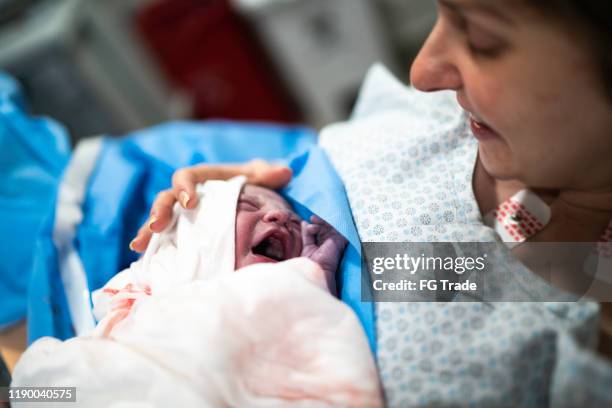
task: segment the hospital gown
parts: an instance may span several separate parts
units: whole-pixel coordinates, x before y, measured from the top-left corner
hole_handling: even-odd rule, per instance
[[[461,302],[453,303],[392,302],[376,303],[377,360],[389,407],[421,406],[562,407],[593,406],[611,406],[612,366],[592,352],[597,340],[598,305],[591,301],[546,303],[529,302],[503,303]],[[375,66],[368,75],[352,118],[348,122],[332,125],[323,130],[320,143],[329,155],[345,185],[361,241],[369,242],[495,242],[498,238],[495,231],[483,224],[472,188],[472,177],[477,155],[477,143],[468,129],[466,115],[457,104],[453,92],[422,93],[405,87],[380,66]],[[543,290],[555,291],[519,263],[502,256],[496,260],[502,274],[530,279]]]

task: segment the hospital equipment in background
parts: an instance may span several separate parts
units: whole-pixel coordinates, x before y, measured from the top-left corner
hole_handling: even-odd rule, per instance
[[[375,0],[379,5],[390,35],[396,48],[404,72],[395,72],[399,78],[407,77],[408,69],[435,22],[436,16],[436,8],[435,1],[429,0]]]
[[[81,137],[101,133],[121,133],[170,119],[188,116],[190,110],[189,101],[166,86],[162,78],[131,34],[129,16],[122,13],[124,8],[112,7],[120,2],[113,0],[98,1],[92,0],[32,0],[21,3],[21,7],[5,2],[7,13],[0,26],[0,69],[4,69],[19,79],[25,89],[31,110],[35,113],[51,116],[67,126],[73,142]]]
[[[136,24],[142,39],[174,86],[179,88],[192,97],[195,118],[218,118],[248,120],[260,120],[289,123],[302,121],[299,112],[264,51],[244,20],[235,12],[230,0],[156,0],[142,6],[136,14]]]
[[[382,61],[401,77],[406,78],[410,63],[432,23],[436,11],[430,0],[0,0],[0,70],[6,70],[22,82],[32,113],[52,116],[68,128],[73,142],[82,137],[103,133],[120,134],[174,118],[216,118],[300,122],[316,127],[347,118],[366,70],[374,61]]]
[[[392,47],[385,35],[375,1],[361,0],[232,0],[235,7],[249,19],[279,70],[282,78],[297,99],[309,124],[318,127],[347,118],[352,107],[359,87],[367,70],[374,62],[379,61],[391,67],[395,66]]]

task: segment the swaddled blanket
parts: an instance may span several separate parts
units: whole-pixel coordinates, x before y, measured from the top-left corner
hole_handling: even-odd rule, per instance
[[[95,310],[100,322],[94,333],[62,342],[49,338],[40,339],[28,349],[15,369],[12,386],[76,386],[78,405],[107,407],[130,406],[212,406],[258,407],[267,406],[383,406],[376,369],[362,328],[352,310],[327,292],[323,271],[314,263],[302,257],[275,264],[257,264],[233,273],[235,205],[243,180],[235,179],[229,182],[207,183],[201,192],[201,206],[190,212],[177,212],[172,228],[155,236],[143,258],[108,283],[95,297]]]

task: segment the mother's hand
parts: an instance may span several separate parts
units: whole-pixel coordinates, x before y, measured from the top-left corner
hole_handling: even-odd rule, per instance
[[[172,188],[160,192],[155,199],[151,209],[149,219],[139,230],[136,236],[130,243],[130,248],[137,252],[143,252],[147,247],[153,233],[163,231],[168,224],[172,217],[172,208],[177,201],[186,209],[194,208],[198,203],[198,198],[195,192],[196,185],[211,179],[225,180],[240,175],[246,176],[248,183],[255,184],[274,189],[281,188],[289,182],[292,176],[292,171],[288,167],[280,165],[274,165],[262,160],[254,160],[247,163],[231,165],[217,165],[203,164],[177,170],[172,177]]]

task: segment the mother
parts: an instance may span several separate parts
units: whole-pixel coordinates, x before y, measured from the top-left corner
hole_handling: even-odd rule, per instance
[[[421,92],[454,91],[464,119],[443,132],[432,131],[431,139],[464,132],[478,140],[459,138],[454,142],[468,153],[460,156],[463,165],[470,166],[468,194],[462,197],[461,185],[456,191],[468,211],[457,211],[457,201],[448,201],[453,219],[470,231],[464,239],[474,240],[492,231],[483,225],[483,216],[526,188],[550,207],[551,220],[525,238],[532,242],[598,242],[609,229],[612,213],[612,56],[608,48],[612,41],[612,3],[599,0],[438,0],[438,20],[412,67],[411,82]],[[566,305],[546,303],[482,304],[423,304],[381,303],[377,305],[378,360],[388,402],[392,406],[468,405],[487,406],[602,406],[611,404],[612,366],[607,359],[612,355],[612,309],[584,302]],[[384,130],[372,137],[375,126],[360,134],[369,125],[359,119],[324,130],[323,144],[343,178],[362,240],[416,241],[422,228],[435,224],[435,204],[424,210],[420,201],[404,188],[386,217],[376,218],[381,230],[394,232],[387,235],[376,235],[369,226],[389,179],[383,160],[407,159],[423,140],[408,140],[404,149],[396,139],[415,120],[407,111],[405,123],[389,121],[389,116],[380,116]],[[176,172],[171,190],[160,193],[151,211],[151,217],[130,246],[140,252],[146,247],[152,231],[161,231],[168,222],[171,205],[178,200],[185,208],[195,206],[194,183],[210,178],[226,178],[239,173],[246,174],[251,182],[277,188],[290,180],[290,170],[258,162],[234,166],[197,166]],[[454,154],[433,149],[428,156],[401,168],[396,181],[411,179],[410,189],[428,191],[427,181],[417,176],[428,172],[417,164],[435,161],[435,154]],[[338,146],[350,139],[357,151],[387,153],[374,162],[356,164]],[[431,103],[433,97],[410,90],[404,91],[415,104]],[[442,232],[446,226],[441,224],[420,236],[434,240],[444,240]],[[441,185],[462,170],[450,169],[435,175]],[[521,260],[533,255],[519,246],[512,251]],[[594,351],[597,334],[594,324],[599,316],[600,348]],[[470,216],[470,199],[475,199],[478,214]]]

